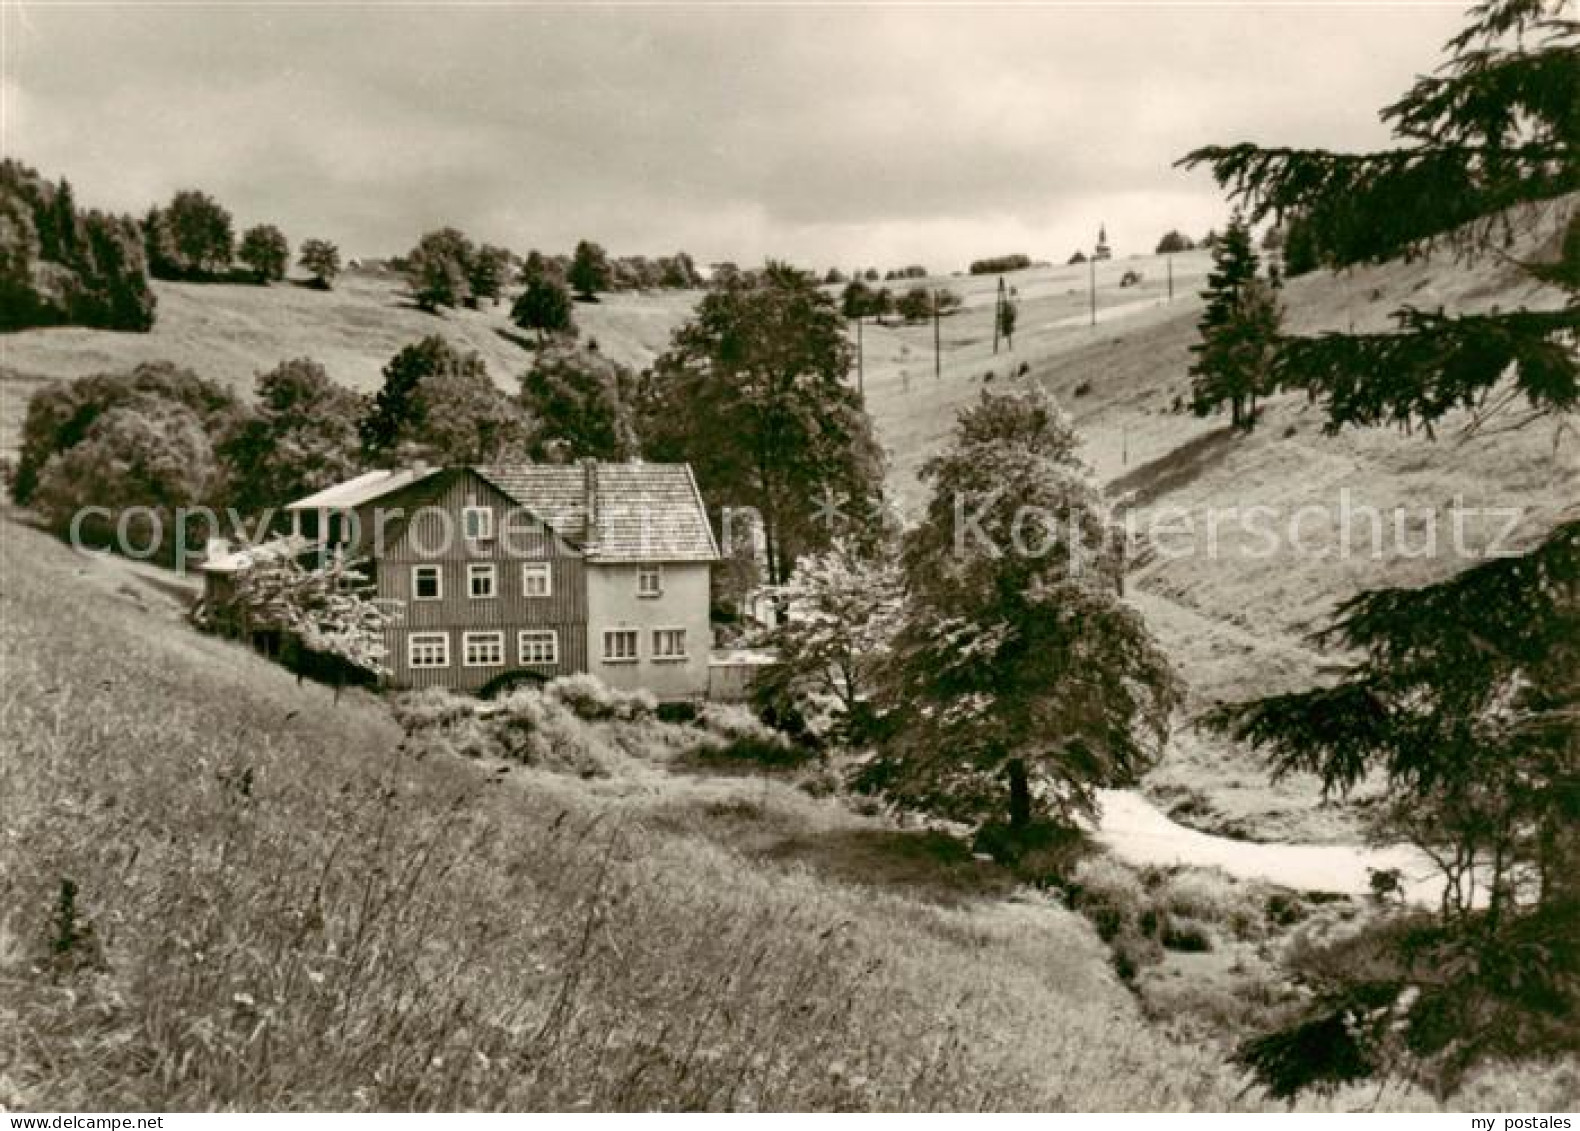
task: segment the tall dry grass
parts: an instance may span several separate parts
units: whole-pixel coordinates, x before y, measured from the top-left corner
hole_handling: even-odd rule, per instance
[[[380,703],[352,696],[340,706],[239,648],[194,635],[174,619],[73,581],[74,558],[62,547],[12,525],[0,541],[0,724],[5,738],[0,773],[0,1101],[13,1108],[1023,1108],[1214,1107],[1232,1102],[1234,1085],[1208,1054],[1171,1047],[1148,1031],[1104,970],[1096,942],[1064,911],[1031,903],[951,908],[829,881],[808,868],[765,865],[596,795],[574,779],[429,754],[407,742]]]
[[[356,694],[339,704],[241,648],[191,633],[166,605],[78,577],[82,560],[43,536],[9,523],[0,535],[0,1105],[13,1109],[838,1108],[1205,1109],[1253,1104],[1210,1043],[1176,1040],[1144,1023],[1090,926],[1047,900],[1015,895],[929,839],[883,828],[777,781],[647,773],[591,779],[457,756],[409,741],[382,703]],[[1488,1077],[1464,1097],[1473,1106],[1529,1109],[1574,1091],[1576,1073],[1562,1066],[1546,1073]],[[1384,1107],[1430,1107],[1423,1096],[1389,1092]],[[1376,1102],[1372,1092],[1331,1101],[1340,1108]]]

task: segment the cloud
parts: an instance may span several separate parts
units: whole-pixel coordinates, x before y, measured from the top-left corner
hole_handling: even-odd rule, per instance
[[[587,235],[622,253],[690,249],[702,259],[784,257],[811,264],[922,261],[944,267],[996,250],[1060,259],[1105,221],[1123,250],[1145,250],[1167,226],[1196,230],[1220,222],[1226,208],[1205,175],[1174,170],[1171,162],[1196,144],[1244,139],[1357,148],[1385,141],[1374,112],[1436,62],[1438,46],[1459,23],[1453,8],[1212,7],[851,8],[238,7],[6,9],[4,151],[75,182],[80,200],[137,213],[181,187],[200,185],[226,202],[241,223],[274,220],[294,236],[328,235],[352,253],[393,253],[441,222],[509,246],[560,249]]]

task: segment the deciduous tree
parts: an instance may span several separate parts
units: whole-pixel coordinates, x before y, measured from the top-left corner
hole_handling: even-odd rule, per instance
[[[263,224],[252,227],[244,233],[237,252],[237,258],[251,270],[256,281],[265,284],[283,279],[290,259],[288,243],[283,233],[273,225]]]
[[[564,283],[552,274],[544,270],[527,276],[524,288],[513,304],[511,312],[512,321],[523,329],[533,331],[537,334],[539,345],[543,344],[547,336],[574,335],[575,329],[571,296]]]
[[[300,248],[299,265],[311,275],[313,284],[321,290],[330,290],[341,269],[341,258],[337,245],[325,239],[312,238],[304,241]]]
[[[773,702],[787,700],[824,735],[858,743],[869,734],[878,691],[878,677],[898,625],[901,608],[900,575],[893,545],[865,546],[849,537],[837,539],[828,549],[802,557],[788,581],[775,592],[782,612],[779,622],[762,640],[776,653],[777,663],[759,678],[759,694]]]
[[[204,280],[221,276],[230,269],[235,248],[231,214],[211,196],[199,190],[184,190],[176,193],[165,208],[152,210],[145,225],[148,242],[148,259],[150,270],[156,277]]]
[[[640,452],[635,420],[637,377],[632,371],[595,351],[561,347],[540,352],[531,369],[522,378],[522,404],[534,423],[529,452],[532,459],[559,462],[583,459],[623,461],[635,458]]]
[[[598,292],[609,290],[612,276],[607,254],[601,246],[591,241],[583,240],[577,244],[567,276],[567,280],[579,301],[594,301]]]
[[[922,469],[933,492],[923,521],[903,540],[904,598],[886,694],[903,722],[886,753],[887,788],[903,801],[950,816],[978,821],[1006,815],[1012,828],[1023,829],[1040,813],[1063,823],[1095,812],[1097,787],[1131,783],[1160,755],[1180,696],[1176,679],[1140,615],[1120,597],[1124,538],[1090,472],[1077,458],[1078,437],[1060,409],[1039,389],[983,397],[961,414],[951,444]]]
[[[471,284],[471,277],[476,251],[470,240],[459,230],[447,227],[424,235],[406,258],[406,273],[413,297],[421,309],[436,313],[441,307],[474,306],[475,302]]]
[[[393,459],[402,462],[419,459],[441,465],[488,463],[521,456],[528,436],[530,423],[520,406],[494,385],[482,358],[474,352],[462,353],[441,336],[432,335],[402,349],[384,368],[384,382],[359,425],[365,459],[372,463]]]
[[[220,445],[220,455],[227,466],[230,502],[246,514],[276,507],[351,477],[362,468],[358,425],[367,407],[363,396],[333,382],[320,363],[304,358],[284,362],[256,379],[256,406],[242,425]]]
[[[838,308],[812,277],[785,264],[771,263],[762,271],[713,287],[698,306],[695,317],[674,333],[669,350],[656,362],[642,399],[640,429],[650,458],[691,462],[707,497],[715,504],[756,508],[764,523],[770,583],[783,582],[801,553],[828,545],[837,510],[859,523],[880,496],[882,460],[860,394],[846,383],[852,353]]]

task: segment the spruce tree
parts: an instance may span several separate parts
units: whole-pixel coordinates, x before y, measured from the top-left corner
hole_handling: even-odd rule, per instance
[[[1277,328],[1277,308],[1265,292],[1256,292],[1260,261],[1253,244],[1249,225],[1241,213],[1235,212],[1222,238],[1212,248],[1213,265],[1202,297],[1206,306],[1198,326],[1201,340],[1190,348],[1195,357],[1191,366],[1193,411],[1202,417],[1230,405],[1232,427],[1250,429],[1254,416],[1254,398],[1265,384],[1266,351]]]
[[[1441,865],[1445,887],[1436,916],[1399,916],[1351,947],[1298,1021],[1243,1046],[1240,1056],[1277,1095],[1393,1072],[1448,1093],[1483,1059],[1537,1056],[1580,1043],[1580,660],[1580,520],[1569,518],[1521,556],[1489,560],[1437,585],[1365,593],[1342,606],[1326,638],[1358,652],[1361,660],[1334,686],[1225,707],[1215,722],[1273,752],[1276,769],[1315,771],[1335,791],[1380,772],[1392,786],[1375,831],[1383,838],[1410,837]],[[1472,9],[1468,27],[1448,43],[1449,62],[1382,112],[1399,144],[1380,153],[1350,154],[1241,145],[1195,151],[1183,163],[1207,165],[1254,218],[1297,214],[1333,267],[1448,249],[1461,258],[1498,257],[1564,293],[1562,306],[1459,313],[1402,308],[1393,332],[1282,338],[1276,345],[1275,375],[1280,387],[1303,390],[1326,408],[1328,430],[1387,423],[1431,432],[1457,411],[1476,429],[1498,412],[1500,428],[1572,412],[1580,398],[1580,220],[1568,195],[1580,187],[1580,29],[1553,0],[1492,0]],[[1558,264],[1519,264],[1505,253],[1512,236],[1567,215],[1568,235]]]

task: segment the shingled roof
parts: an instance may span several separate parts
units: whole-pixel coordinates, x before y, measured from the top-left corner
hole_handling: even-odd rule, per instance
[[[703,502],[688,464],[590,463],[577,465],[514,464],[478,467],[478,472],[567,537],[582,542],[589,562],[711,562],[720,557]]]
[[[510,464],[478,466],[474,470],[569,541],[580,544],[587,559],[593,562],[712,562],[720,557],[697,485],[688,464],[596,463],[590,461],[576,465]],[[370,472],[289,504],[288,510],[344,509],[358,506],[420,483],[438,483],[438,468]]]

